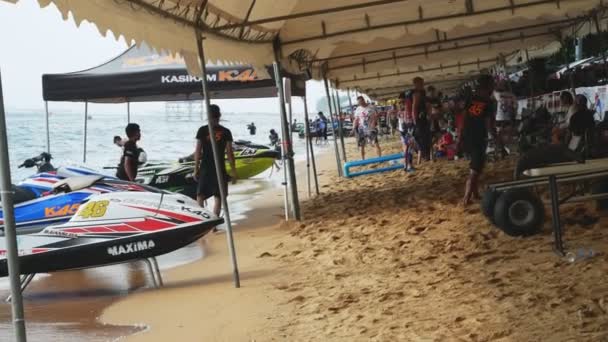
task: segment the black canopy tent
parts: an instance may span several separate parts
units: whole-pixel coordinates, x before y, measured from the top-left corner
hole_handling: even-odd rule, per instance
[[[86,70],[63,74],[46,74],[42,76],[43,94],[46,110],[46,124],[47,150],[50,154],[50,135],[48,121],[48,101],[85,102],[84,122],[83,162],[86,162],[86,151],[88,103],[127,103],[127,116],[130,123],[130,102],[177,101],[202,100],[201,78],[188,74],[185,62],[181,57],[155,51],[144,44],[133,46],[117,57],[101,65]],[[250,66],[242,65],[207,65],[207,78],[211,97],[215,99],[232,99],[277,97],[276,84],[272,77],[272,72],[260,73]],[[287,75],[291,80],[291,95],[305,97],[305,78],[294,75]]]
[[[47,152],[50,152],[50,141],[48,101],[84,102],[85,106],[84,117],[83,162],[86,162],[88,103],[127,103],[127,118],[130,123],[130,102],[176,101],[203,100],[202,78],[189,74],[185,62],[181,57],[153,50],[143,43],[138,46],[133,46],[117,57],[101,65],[86,70],[63,74],[46,74],[42,76],[43,94],[46,110],[46,124]],[[269,98],[278,96],[277,85],[271,67],[265,72],[259,72],[249,65],[207,65],[206,70],[209,98],[219,99]],[[291,82],[285,82],[291,95],[306,98],[306,78],[302,75],[295,75],[281,72]],[[307,142],[307,153],[309,148],[313,159],[312,144]],[[297,202],[292,205],[298,206]]]
[[[195,100],[202,99],[201,77],[189,75],[183,59],[163,52],[159,53],[144,45],[133,46],[117,57],[99,66],[86,70],[63,74],[47,74],[42,76],[43,88],[43,97],[45,101],[68,101],[106,103]],[[240,65],[208,65],[207,70],[207,79],[212,97],[216,99],[256,98],[277,97],[276,83],[271,76],[262,76],[250,66]],[[305,96],[305,79],[292,75],[288,75],[292,80],[292,96]],[[267,75],[271,75],[272,71],[268,70]]]

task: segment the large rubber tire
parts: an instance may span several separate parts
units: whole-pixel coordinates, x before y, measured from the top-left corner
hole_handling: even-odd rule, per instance
[[[527,190],[511,190],[503,193],[499,196],[494,207],[494,223],[508,235],[513,236],[528,236],[536,234],[540,231],[544,222],[545,210],[542,202],[537,195]]]
[[[497,200],[501,193],[491,188],[487,188],[482,197],[481,204],[481,208],[482,212],[490,221],[490,222],[494,223],[494,208]]]

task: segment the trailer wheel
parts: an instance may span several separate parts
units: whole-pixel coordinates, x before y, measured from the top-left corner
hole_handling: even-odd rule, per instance
[[[490,220],[490,222],[494,223],[494,208],[497,200],[501,193],[491,188],[487,188],[482,197],[481,204],[482,213]]]
[[[497,200],[494,209],[494,220],[497,226],[501,228],[507,235],[514,236],[529,236],[538,233],[542,227],[544,220],[544,206],[540,199],[532,192],[525,190],[514,190],[503,193]]]

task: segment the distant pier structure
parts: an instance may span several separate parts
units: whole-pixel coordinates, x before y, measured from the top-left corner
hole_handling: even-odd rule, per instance
[[[203,101],[199,100],[194,101],[173,101],[165,103],[165,119],[168,121],[198,121],[203,119]]]

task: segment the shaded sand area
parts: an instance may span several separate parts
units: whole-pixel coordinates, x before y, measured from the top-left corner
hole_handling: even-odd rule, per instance
[[[549,215],[542,235],[526,238],[511,238],[490,225],[481,213],[477,203],[464,210],[459,204],[468,167],[466,161],[425,163],[413,175],[398,171],[350,179],[335,178],[335,163],[329,154],[322,157],[320,169],[324,175],[322,195],[303,204],[303,222],[272,225],[282,209],[273,197],[266,208],[255,214],[257,223],[236,232],[237,244],[242,274],[242,289],[233,289],[224,237],[215,235],[210,239],[211,253],[207,259],[166,272],[168,287],[162,290],[137,293],[107,309],[101,319],[109,324],[148,324],[149,330],[129,337],[128,341],[376,341],[608,341],[608,286],[606,282],[608,239],[603,218],[585,226],[578,222],[581,217],[597,218],[592,203],[566,206],[561,210],[567,222],[565,240],[569,249],[592,247],[596,254],[590,259],[569,263],[553,254]],[[510,179],[512,160],[488,165],[483,181]],[[356,149],[349,145],[349,159],[357,159]],[[397,143],[385,148],[386,154],[399,148]]]

